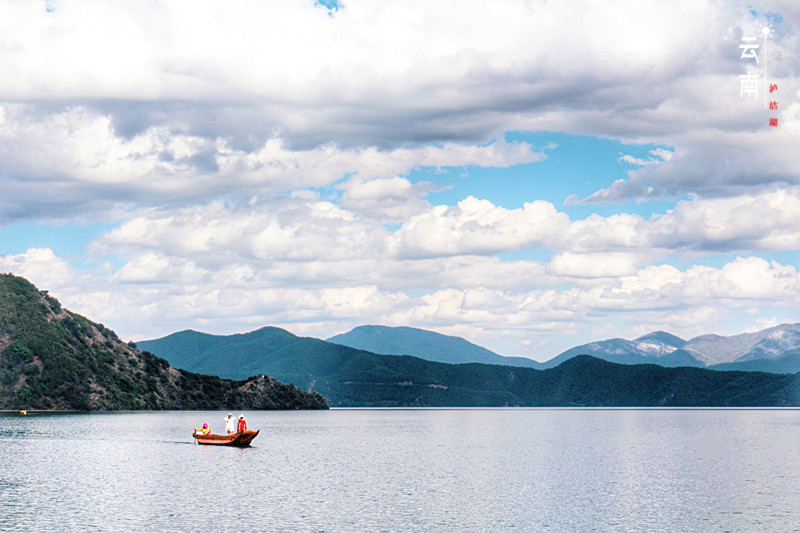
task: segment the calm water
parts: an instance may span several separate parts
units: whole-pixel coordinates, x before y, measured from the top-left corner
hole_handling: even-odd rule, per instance
[[[100,415],[0,415],[0,531],[179,531],[207,527],[217,530],[340,532],[363,531],[800,531],[800,410],[609,410],[491,409],[487,410],[335,410],[324,412],[246,412],[249,427],[262,430],[249,449],[194,445],[190,430],[208,420],[214,432],[223,432],[223,412],[132,413]]]

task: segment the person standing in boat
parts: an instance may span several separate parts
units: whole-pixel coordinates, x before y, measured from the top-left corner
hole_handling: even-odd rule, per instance
[[[240,414],[238,421],[237,432],[246,431],[247,427],[245,419],[243,414]]]
[[[225,418],[225,426],[227,434],[232,434],[236,432],[236,419],[234,419],[231,413],[228,413],[227,418]]]

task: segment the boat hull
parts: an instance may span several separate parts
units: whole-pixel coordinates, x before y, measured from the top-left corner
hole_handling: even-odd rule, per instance
[[[195,439],[197,444],[231,446],[244,447],[249,446],[251,441],[257,436],[260,430],[247,430],[228,435],[206,434],[208,435],[193,433],[192,435]]]

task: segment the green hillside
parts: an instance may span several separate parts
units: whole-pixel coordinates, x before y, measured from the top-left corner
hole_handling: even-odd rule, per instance
[[[709,367],[716,370],[728,370],[755,371],[790,374],[800,372],[800,349],[796,349],[784,353],[777,357],[757,359],[719,364]]]
[[[246,381],[234,381],[172,368],[166,360],[140,350],[132,343],[124,343],[108,328],[62,308],[58,301],[23,278],[7,274],[0,274],[0,409],[64,409],[87,410],[156,409],[269,409],[327,408],[324,398],[317,394],[310,394],[267,377],[252,378]]]
[[[656,365],[621,365],[586,356],[577,356],[554,368],[545,370],[475,363],[454,365],[429,361],[409,356],[380,355],[312,338],[297,337],[278,328],[263,328],[254,332],[226,337],[208,336],[209,346],[194,346],[200,352],[182,361],[196,360],[207,371],[230,377],[264,373],[324,395],[332,406],[597,406],[763,406],[800,405],[800,377],[754,372],[722,372],[689,367],[667,368]],[[155,341],[146,341],[139,344],[175,363],[168,347],[183,345],[183,337],[199,339],[197,332],[180,332]]]
[[[479,363],[537,368],[542,368],[541,363],[522,357],[508,357],[499,355],[487,349],[469,342],[462,338],[444,335],[431,331],[408,327],[360,326],[348,332],[326,339],[330,342],[384,355],[409,355],[432,361],[457,364],[474,362]]]

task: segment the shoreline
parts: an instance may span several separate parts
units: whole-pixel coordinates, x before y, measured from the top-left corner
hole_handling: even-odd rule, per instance
[[[93,411],[67,410],[45,409],[27,409],[23,410],[15,409],[0,409],[0,414],[18,414],[24,416],[22,412],[24,411],[26,414],[30,414],[37,413],[35,414],[48,413],[56,413],[60,414],[69,413],[90,413]]]

